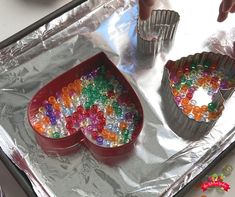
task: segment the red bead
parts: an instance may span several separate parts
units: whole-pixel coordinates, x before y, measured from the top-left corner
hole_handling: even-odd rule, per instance
[[[190,101],[193,97],[193,94],[189,92],[188,92],[186,96]]]
[[[101,111],[100,110],[97,114],[97,118],[100,120],[104,118],[103,112]]]
[[[115,95],[116,94],[112,91],[108,91],[107,94],[107,95],[109,98]]]
[[[105,125],[100,124],[98,125],[97,126],[97,131],[100,132],[103,130],[104,126]]]
[[[66,128],[69,130],[73,128],[73,126],[74,126],[72,121],[70,121],[66,123]]]
[[[78,112],[74,112],[72,115],[72,119],[76,121],[78,119],[79,115],[79,113]]]
[[[79,105],[77,108],[77,112],[82,114],[84,110],[83,107]]]
[[[66,121],[67,122],[72,121],[72,116],[67,116],[69,117],[65,117]]]
[[[98,106],[97,105],[93,105],[90,110],[93,114],[97,113],[98,111]]]
[[[94,140],[96,140],[96,139],[98,136],[98,132],[94,131],[93,131],[91,135]]]
[[[68,130],[70,134],[73,134],[78,131],[74,128],[71,128],[69,129]]]
[[[104,118],[102,118],[100,122],[100,124],[105,125],[106,123],[106,119]]]

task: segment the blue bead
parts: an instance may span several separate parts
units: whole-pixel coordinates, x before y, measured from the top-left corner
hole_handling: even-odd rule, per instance
[[[106,141],[106,146],[109,147],[110,147],[111,144],[110,141]]]
[[[45,106],[44,106],[47,111],[52,111],[53,109],[51,104],[45,104]]]
[[[50,120],[52,125],[56,125],[57,124],[56,119],[57,118],[53,116],[49,118],[51,119]]]
[[[54,115],[52,111],[46,111],[46,115],[49,117],[53,116]]]
[[[98,137],[97,137],[96,141],[98,145],[103,145],[103,138],[104,137],[100,136]]]
[[[108,124],[107,126],[106,124],[106,128],[110,130],[112,130],[113,126],[112,124]]]

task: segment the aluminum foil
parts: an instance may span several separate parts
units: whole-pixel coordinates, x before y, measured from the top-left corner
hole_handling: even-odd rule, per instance
[[[225,104],[225,109],[214,127],[207,136],[198,141],[193,142],[184,140],[176,135],[168,126],[161,110],[161,97],[159,93],[159,89],[165,63],[168,59],[176,60],[184,56],[204,51],[215,51],[232,56],[232,42],[235,38],[235,29],[231,27],[235,19],[232,15],[223,23],[217,23],[216,21],[220,0],[215,0],[212,5],[211,0],[202,0],[194,1],[190,0],[170,1],[158,0],[157,7],[176,10],[180,15],[181,19],[179,23],[173,45],[170,50],[161,51],[154,57],[139,57],[136,52],[136,25],[138,14],[138,7],[136,2],[131,0],[93,0],[85,3],[64,14],[13,44],[0,51],[0,146],[7,155],[18,167],[24,171],[29,178],[37,195],[42,197],[49,196],[93,196],[97,197],[124,196],[173,196],[191,180],[202,171],[223,151],[235,140],[233,110],[235,106],[235,94]],[[134,153],[129,159],[114,166],[108,166],[96,160],[86,148],[82,148],[78,153],[69,156],[59,157],[47,157],[36,143],[33,131],[29,125],[26,114],[28,104],[34,94],[48,82],[77,64],[103,50],[125,75],[139,96],[144,109],[144,126],[136,144]]]

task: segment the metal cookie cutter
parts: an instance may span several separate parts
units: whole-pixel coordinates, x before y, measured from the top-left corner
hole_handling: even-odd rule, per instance
[[[149,19],[143,21],[143,20],[138,19],[137,24],[137,47],[138,51],[144,54],[155,54],[159,50],[166,44],[173,40],[177,27],[180,17],[178,13],[174,11],[170,10],[153,10]]]

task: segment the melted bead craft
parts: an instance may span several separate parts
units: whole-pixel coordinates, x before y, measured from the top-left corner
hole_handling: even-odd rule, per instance
[[[183,113],[189,117],[189,118],[199,122],[209,122],[218,118],[221,114],[223,109],[223,105],[218,103],[215,98],[220,90],[226,90],[230,88],[235,83],[233,78],[226,77],[222,71],[217,69],[218,65],[207,62],[199,64],[192,62],[190,63],[185,63],[185,65],[178,69],[174,71],[174,64],[168,65],[168,67],[170,74],[170,84],[172,93],[175,101],[179,108],[181,108]],[[197,95],[200,93],[202,95]]]
[[[163,114],[168,125],[173,132],[184,139],[194,141],[198,140],[209,133],[222,113],[224,108],[224,104],[234,92],[235,84],[235,61],[228,56],[209,52],[201,52],[203,53],[198,53],[181,58],[175,61],[170,60],[165,64],[163,75],[159,92],[162,98],[161,106]]]
[[[132,100],[128,97],[128,93],[115,77],[107,70],[101,66],[87,74],[83,75],[78,79],[61,88],[61,91],[56,93],[56,95],[52,95],[47,98],[38,109],[33,121],[33,128],[39,133],[49,138],[63,138],[77,132],[82,131],[87,138],[95,144],[104,147],[114,147],[123,145],[131,141],[133,133],[136,129],[136,125],[141,116]]]

